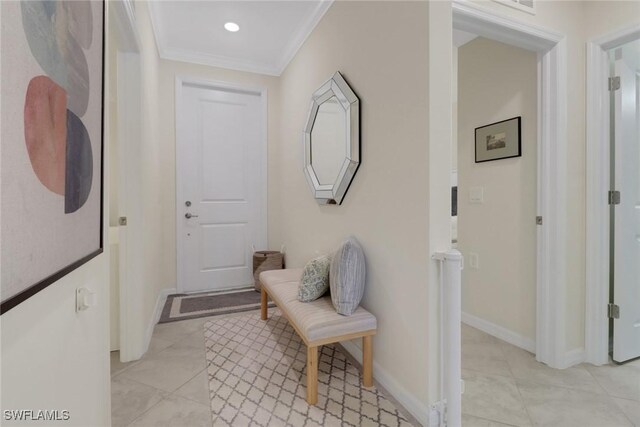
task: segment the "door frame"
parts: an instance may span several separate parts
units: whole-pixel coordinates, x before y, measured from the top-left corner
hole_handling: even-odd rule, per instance
[[[263,234],[263,240],[268,247],[268,174],[267,166],[268,162],[268,95],[266,87],[246,85],[206,79],[185,75],[176,75],[175,80],[175,145],[176,162],[175,166],[176,186],[175,198],[176,206],[176,219],[175,217],[177,291],[183,293],[185,288],[186,274],[182,257],[184,253],[184,249],[180,235],[180,221],[184,208],[179,198],[180,190],[184,184],[179,168],[182,161],[180,136],[183,132],[180,105],[182,98],[182,88],[186,85],[193,85],[216,90],[244,93],[259,96],[260,98],[262,114],[260,126],[260,138],[261,170],[259,174],[262,180],[261,197],[258,202],[262,213],[260,221]]]
[[[640,38],[640,23],[588,40],[587,46],[586,95],[587,104],[586,149],[586,287],[585,310],[585,341],[586,361],[595,365],[608,364],[609,322],[607,314],[607,306],[609,298],[610,215],[607,194],[610,188],[610,149],[609,118],[610,110],[607,80],[609,76],[609,62],[607,51]]]
[[[536,274],[536,328],[535,351],[537,360],[555,368],[565,368],[575,363],[566,353],[566,265],[566,225],[567,221],[566,182],[567,160],[567,92],[566,39],[563,34],[527,24],[514,18],[463,2],[454,1],[452,5],[453,11],[453,27],[511,45],[538,52],[537,143],[537,215],[543,217],[543,225],[537,227]]]
[[[506,43],[538,52],[538,148],[537,215],[542,216],[544,224],[537,229],[536,292],[536,359],[554,368],[566,368],[582,361],[582,351],[576,358],[575,351],[566,350],[567,228],[567,42],[564,34],[529,24],[513,17],[464,0],[454,0],[450,2],[430,2],[429,17],[429,48],[431,58],[438,57],[438,61],[429,61],[429,86],[429,240],[430,252],[434,253],[451,248],[450,223],[450,168],[452,152],[451,82],[452,76],[452,29],[456,28]],[[431,325],[439,325],[438,319],[439,283],[436,262],[430,268],[430,297]],[[441,378],[437,362],[439,355],[435,352],[431,355],[430,378]],[[437,381],[431,381],[429,390],[430,400],[435,402],[442,394]],[[440,329],[430,325],[429,342],[438,348]]]
[[[117,47],[117,87],[108,89],[117,91],[117,132],[119,161],[118,168],[118,215],[127,217],[134,208],[130,202],[133,195],[127,184],[127,178],[136,167],[127,161],[127,153],[139,145],[139,126],[141,114],[140,104],[141,100],[140,83],[140,40],[137,28],[135,12],[132,0],[110,1],[107,8],[109,24],[113,20],[117,29],[116,33]],[[131,259],[126,255],[132,244],[127,237],[127,229],[119,225],[118,229],[119,261],[119,329],[120,361],[125,362],[138,359],[145,352],[144,343],[132,322],[139,310],[140,301],[133,298],[135,292],[131,288],[136,282],[132,277]]]

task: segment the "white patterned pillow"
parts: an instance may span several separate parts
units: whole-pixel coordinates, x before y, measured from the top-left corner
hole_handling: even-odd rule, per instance
[[[331,263],[330,274],[330,285],[332,302],[337,312],[343,315],[350,315],[356,310],[360,303],[364,294],[366,269],[364,253],[358,241],[351,235],[347,239],[336,252]]]
[[[302,302],[309,302],[317,299],[326,293],[329,288],[329,275],[331,260],[331,258],[327,255],[313,259],[304,266],[298,292],[298,299]]]

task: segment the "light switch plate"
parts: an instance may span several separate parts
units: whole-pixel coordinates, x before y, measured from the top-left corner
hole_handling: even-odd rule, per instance
[[[96,301],[96,297],[94,292],[86,288],[82,287],[76,289],[76,312],[84,311],[95,305]]]
[[[482,187],[471,187],[469,190],[469,199],[470,203],[483,203],[484,201],[484,188]]]
[[[477,253],[471,252],[469,254],[469,264],[472,269],[479,269],[479,256]]]

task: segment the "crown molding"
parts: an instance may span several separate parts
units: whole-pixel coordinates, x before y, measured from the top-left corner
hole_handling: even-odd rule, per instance
[[[278,68],[270,64],[261,63],[257,61],[246,60],[218,55],[213,55],[200,52],[193,52],[181,49],[165,47],[159,50],[160,57],[164,59],[184,62],[240,71],[248,72],[272,76],[279,76],[280,72]]]
[[[289,42],[284,48],[281,55],[272,62],[256,61],[206,53],[170,47],[163,38],[163,29],[158,14],[156,2],[149,2],[149,6],[152,26],[159,55],[163,59],[198,64],[221,68],[254,73],[273,76],[281,75],[335,0],[321,0],[314,10],[291,38]]]
[[[317,5],[313,12],[299,29],[297,33],[291,39],[288,45],[284,50],[282,56],[277,62],[279,71],[277,75],[281,75],[295,56],[299,50],[333,3],[334,0],[322,0]]]

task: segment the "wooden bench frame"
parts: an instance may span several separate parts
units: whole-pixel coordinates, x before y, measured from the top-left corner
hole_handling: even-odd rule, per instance
[[[377,330],[371,330],[343,335],[324,338],[320,340],[310,341],[302,334],[298,326],[291,319],[287,312],[286,307],[282,307],[274,300],[296,332],[304,342],[307,347],[307,403],[310,405],[316,405],[318,398],[318,349],[320,346],[358,338],[362,338],[363,356],[362,367],[363,387],[373,387],[373,376],[372,337],[376,334]],[[268,320],[268,301],[270,297],[263,283],[261,289],[261,320]]]

